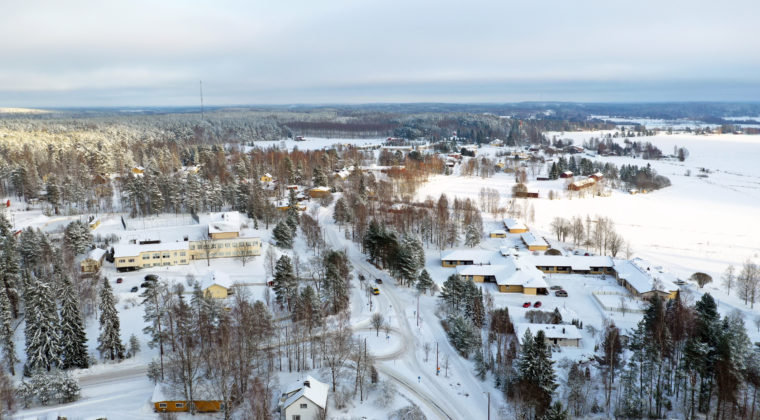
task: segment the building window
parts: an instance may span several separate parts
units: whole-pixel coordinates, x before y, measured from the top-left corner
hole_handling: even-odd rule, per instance
[[[146,268],[150,266],[150,264],[143,264],[143,267]]]
[[[155,254],[151,257],[154,259],[160,259],[160,254]]]
[[[231,244],[227,243],[226,242],[225,247],[229,248],[231,246],[229,245]]]
[[[301,409],[305,409],[307,408],[307,404],[306,403],[302,403],[301,405],[300,403],[300,407]]]
[[[131,258],[133,259],[129,259],[128,262],[132,263],[135,262],[135,259]]]
[[[119,263],[124,263],[125,261],[125,259],[119,259],[119,261],[118,259]]]
[[[299,415],[293,415],[292,418],[292,420],[301,420],[301,416]]]
[[[181,259],[180,262],[182,263],[186,263],[186,259]]]
[[[160,403],[158,404],[159,408],[167,408],[167,404],[165,403]]]
[[[168,266],[171,264],[168,262],[164,262],[163,264],[164,266]]]
[[[171,256],[171,254],[169,253],[165,253],[164,255],[163,253],[163,258],[170,258]]]
[[[181,251],[183,252],[180,252],[180,256],[186,256],[186,252],[185,251]]]
[[[195,245],[190,245],[190,250],[195,250]]]
[[[184,407],[184,403],[175,403],[175,408],[182,408]]]

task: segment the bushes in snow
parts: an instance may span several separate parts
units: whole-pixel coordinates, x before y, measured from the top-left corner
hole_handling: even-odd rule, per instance
[[[52,372],[36,373],[27,381],[23,381],[17,389],[17,393],[26,408],[31,404],[38,403],[42,405],[46,405],[52,403],[60,404],[75,401],[79,398],[80,388],[77,381],[71,377],[68,373],[60,371],[50,371]]]

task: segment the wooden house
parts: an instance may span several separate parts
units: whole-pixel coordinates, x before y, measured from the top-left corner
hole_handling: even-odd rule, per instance
[[[332,193],[331,192],[330,188],[326,187],[314,187],[308,191],[309,196],[312,198],[322,198],[330,195]]]
[[[544,333],[545,343],[550,346],[580,347],[581,333],[575,325],[567,324],[545,324],[515,323],[515,331],[518,339],[522,340],[525,336],[526,331],[530,331],[534,338],[540,330]]]
[[[521,234],[521,239],[529,251],[544,251],[549,249],[549,244],[542,238],[536,236],[529,232]]]
[[[225,299],[231,294],[232,282],[229,276],[222,271],[212,270],[205,275],[201,280],[200,287],[204,294],[216,299]]]
[[[327,384],[323,383],[309,375],[304,379],[292,384],[284,389],[278,405],[281,420],[320,420],[325,418],[329,388]]]
[[[452,250],[441,254],[442,267],[456,267],[460,265],[484,265],[491,264],[491,261],[497,254],[492,251],[476,250]]]
[[[266,173],[260,177],[260,182],[266,182],[264,183],[272,182],[273,178],[271,174],[267,173]]]
[[[196,411],[202,413],[219,412],[224,408],[221,399],[216,396],[208,386],[200,386],[197,383],[194,392],[194,400],[190,403],[186,399],[181,393],[176,391],[166,384],[159,383],[155,386],[151,401],[154,406],[154,411],[161,413],[166,412],[186,412],[190,411],[190,404],[194,406]]]
[[[508,232],[513,234],[524,233],[529,231],[528,227],[523,223],[511,218],[503,218],[503,223]]]
[[[578,191],[592,187],[596,184],[596,180],[593,178],[588,178],[582,180],[571,182],[573,183],[568,184],[568,190],[573,191]]]
[[[489,237],[492,238],[506,238],[507,234],[508,233],[504,230],[495,230],[491,232],[490,231]]]
[[[571,178],[574,176],[573,172],[568,170],[569,171],[564,171],[561,173],[560,174],[560,178]]]
[[[102,265],[106,252],[106,250],[98,248],[96,248],[89,251],[86,255],[81,258],[80,262],[80,268],[82,273],[95,273],[99,271]]]

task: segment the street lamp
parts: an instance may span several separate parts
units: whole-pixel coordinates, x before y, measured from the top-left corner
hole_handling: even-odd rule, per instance
[[[485,393],[486,393],[488,398],[487,413],[487,419],[490,420],[490,392],[486,391],[482,392]]]

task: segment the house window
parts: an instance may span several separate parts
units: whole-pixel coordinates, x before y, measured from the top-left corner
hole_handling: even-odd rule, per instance
[[[181,251],[183,252],[180,252],[180,256],[186,256],[186,252],[185,251]]]
[[[160,403],[158,404],[159,408],[167,408],[167,403]]]
[[[168,266],[171,264],[168,262],[164,262],[163,264],[164,266]]]
[[[124,263],[125,261],[125,259],[119,259],[119,261],[118,259],[119,263]]]
[[[171,254],[169,253],[165,253],[164,255],[163,253],[163,258],[170,258],[171,256]]]
[[[187,262],[186,259],[181,259],[180,262],[184,264],[185,263]]]
[[[184,407],[184,403],[175,403],[175,408],[182,408]]]
[[[299,415],[293,415],[292,418],[292,420],[301,420],[301,416]]]
[[[130,259],[129,258],[128,262],[132,263],[136,261],[134,259]]]
[[[150,267],[150,264],[143,264],[144,269],[145,268]]]
[[[305,409],[307,408],[307,404],[306,403],[302,403],[301,405],[300,403],[300,407],[301,409]]]
[[[229,248],[231,246],[229,245],[231,244],[227,243],[226,242],[225,247]]]
[[[195,250],[195,245],[190,245],[190,250]]]

